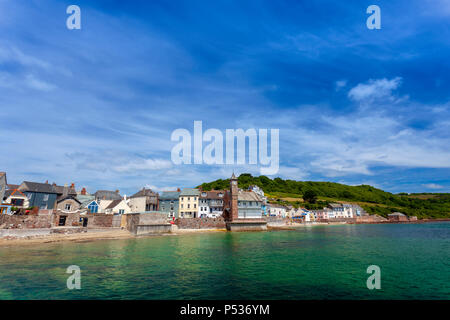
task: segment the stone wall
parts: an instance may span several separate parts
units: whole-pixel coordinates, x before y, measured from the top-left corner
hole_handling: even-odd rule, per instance
[[[97,213],[95,214],[91,213],[84,216],[88,218],[88,228],[112,228],[113,224],[113,215],[101,213]]]
[[[13,216],[7,215],[0,215],[0,229],[35,229],[50,228],[52,225],[52,215],[11,215]]]
[[[222,229],[226,228],[226,225],[223,217],[220,217],[216,218],[179,218],[175,220],[175,225],[176,225],[181,229]]]
[[[151,212],[149,213],[134,213],[126,215],[126,226],[128,231],[134,234],[139,235],[146,234],[161,233],[170,232],[171,226],[168,222],[168,218],[167,213],[159,212]]]
[[[387,219],[378,215],[374,214],[375,215],[368,215],[356,217],[356,223],[384,223],[388,221]]]

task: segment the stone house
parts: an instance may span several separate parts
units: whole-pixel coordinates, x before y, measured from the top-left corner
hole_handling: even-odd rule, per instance
[[[129,198],[129,202],[128,204],[133,212],[137,212],[156,211],[159,209],[159,195],[155,192],[150,189],[143,188]]]

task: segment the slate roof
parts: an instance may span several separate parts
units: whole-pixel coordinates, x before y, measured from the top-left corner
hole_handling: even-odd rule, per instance
[[[253,201],[262,202],[262,200],[255,192],[251,191],[247,191],[239,190],[238,196],[238,200],[241,201]]]
[[[57,194],[56,190],[55,189],[51,184],[45,183],[40,183],[34,182],[24,181],[19,187],[18,189],[23,192],[31,192],[48,193],[52,193]]]
[[[388,216],[405,216],[405,214],[398,212],[393,212],[395,213],[388,214]]]
[[[118,204],[122,202],[122,200],[113,200],[105,209],[105,210],[107,209],[111,209],[115,208]]]
[[[200,192],[198,189],[192,188],[185,188],[181,191],[180,196],[199,196]]]
[[[13,184],[9,184],[7,185],[8,189],[15,190],[13,189],[18,189],[19,187],[19,185]]]
[[[207,199],[223,199],[225,195],[225,191],[221,190],[213,190],[211,191],[204,191],[200,192],[200,198]],[[220,192],[222,195],[223,196],[219,196]],[[206,195],[203,195],[203,193],[206,193]]]
[[[79,203],[80,204],[82,203],[75,197],[71,195],[68,195],[63,197],[61,195],[61,197],[57,199],[57,203],[59,203],[67,199],[71,199]]]
[[[26,195],[23,194],[20,190],[16,189],[9,189],[5,191],[5,194],[4,199],[6,199],[12,195],[14,192],[14,196],[21,197],[25,197],[26,199]]]
[[[65,186],[61,186],[55,185],[54,188],[57,194],[63,194]],[[70,187],[65,187],[68,188],[68,195],[71,195],[76,196],[77,194],[76,190],[75,189]]]
[[[158,194],[154,192],[150,189],[146,189],[144,188],[142,189],[130,197],[131,198],[143,197],[150,196],[155,196]]]
[[[94,195],[96,199],[103,200],[122,200],[122,196],[118,193],[114,191],[102,190],[98,190]]]
[[[180,196],[181,192],[177,191],[164,191],[159,195],[159,199],[162,200],[178,200],[179,196]]]

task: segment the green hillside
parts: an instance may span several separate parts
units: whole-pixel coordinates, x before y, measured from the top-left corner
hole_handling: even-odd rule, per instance
[[[319,182],[286,180],[279,178],[271,179],[265,176],[254,177],[250,174],[241,174],[238,178],[239,187],[245,189],[252,185],[257,185],[263,189],[272,202],[291,204],[297,207],[301,206],[311,209],[316,209],[321,208],[331,202],[339,202],[356,203],[362,206],[365,210],[371,214],[375,213],[384,216],[390,213],[397,211],[404,213],[411,216],[414,215],[420,218],[450,218],[450,194],[446,193],[400,194],[393,194],[373,187],[368,185],[352,186],[330,182]],[[203,184],[199,186],[204,190],[221,189],[229,189],[229,179],[220,179],[215,181]],[[309,199],[307,195],[316,195],[316,199]],[[306,201],[302,198],[306,195]]]

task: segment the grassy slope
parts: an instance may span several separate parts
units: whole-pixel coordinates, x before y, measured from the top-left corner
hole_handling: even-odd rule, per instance
[[[446,193],[434,194],[429,193],[417,194],[393,194],[373,187],[368,185],[352,186],[329,182],[319,182],[284,180],[279,178],[271,179],[264,176],[254,177],[249,174],[241,174],[238,179],[239,187],[245,189],[252,185],[257,185],[262,188],[267,195],[272,201],[299,206],[304,206],[311,209],[321,208],[331,202],[337,202],[356,203],[362,206],[367,212],[379,214],[383,216],[396,211],[402,212],[408,215],[415,215],[421,218],[450,218],[450,194]],[[215,181],[207,183],[203,183],[200,187],[205,190],[218,189],[227,189],[229,186],[229,179],[220,179]],[[302,194],[307,190],[313,190],[318,196],[318,203],[314,204],[303,203]]]

